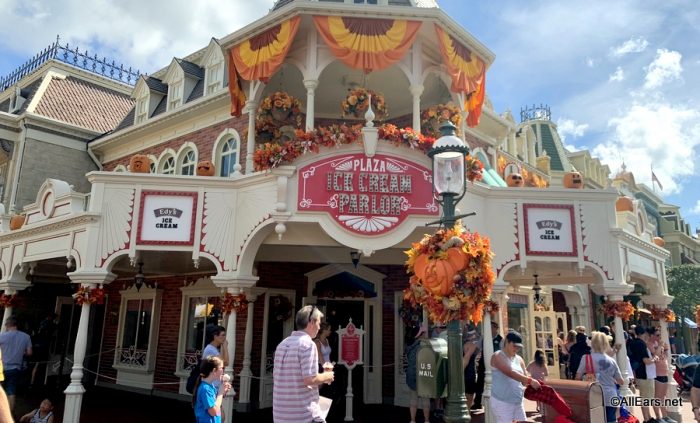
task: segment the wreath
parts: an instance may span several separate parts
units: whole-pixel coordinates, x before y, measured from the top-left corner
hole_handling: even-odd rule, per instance
[[[6,308],[10,308],[15,306],[17,297],[16,294],[4,294],[0,295],[0,307]]]
[[[372,108],[375,114],[376,118],[380,120],[388,116],[388,112],[385,101],[384,96],[380,93],[363,88],[358,88],[354,89],[348,89],[349,93],[341,103],[342,117],[349,115],[359,118],[363,117],[364,113],[367,111],[369,103],[369,98],[371,95],[371,100]]]
[[[499,304],[493,300],[489,300],[484,303],[484,312],[489,312],[492,317],[496,315],[499,311]]]
[[[434,235],[425,235],[421,241],[413,244],[411,249],[406,252],[408,259],[406,263],[407,271],[411,275],[409,285],[404,291],[404,299],[415,305],[420,305],[426,308],[431,321],[443,324],[453,320],[470,320],[475,323],[479,323],[483,315],[485,304],[490,298],[495,276],[492,266],[492,255],[489,239],[467,231],[458,223],[454,228],[438,230]]]
[[[230,314],[233,310],[237,313],[241,313],[246,311],[248,306],[248,302],[245,293],[243,293],[236,295],[226,292],[223,297],[221,301],[221,309],[224,314]]]
[[[284,322],[292,316],[293,306],[290,301],[287,297],[281,295],[277,295],[270,298],[270,309],[271,317],[276,321]]]
[[[624,321],[629,321],[634,314],[635,310],[634,306],[628,301],[612,301],[601,304],[600,309],[603,314],[607,317],[620,317]]]
[[[284,126],[294,127],[300,127],[302,122],[301,107],[301,102],[297,99],[285,92],[277,91],[262,100],[257,113],[255,125],[256,134],[258,139],[263,139],[268,141],[279,140],[286,132],[282,130]]]
[[[461,125],[461,115],[458,107],[451,103],[445,104],[438,104],[429,107],[421,113],[421,123],[420,121],[421,132],[426,135],[437,138],[441,136],[439,128],[444,121],[449,120],[457,127],[457,134],[459,137],[459,129]]]
[[[413,304],[405,299],[399,311],[400,318],[402,318],[403,322],[406,327],[416,327],[420,326],[423,318],[423,311],[421,306]]]
[[[85,304],[91,305],[92,304],[104,304],[105,292],[103,288],[93,288],[86,286],[80,285],[77,290],[72,296],[76,304],[81,306]]]
[[[653,306],[650,307],[651,317],[653,320],[659,321],[663,319],[668,322],[675,322],[676,318],[675,312],[669,308],[658,308]]]
[[[466,174],[467,178],[470,182],[479,181],[483,180],[483,174],[484,166],[482,162],[478,159],[470,155],[467,155],[465,160]]]

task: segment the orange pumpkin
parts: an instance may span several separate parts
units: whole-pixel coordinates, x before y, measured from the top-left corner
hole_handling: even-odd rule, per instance
[[[131,157],[129,168],[130,172],[135,173],[150,173],[150,168],[151,160],[145,155],[138,154]]]
[[[26,219],[26,215],[17,215],[11,217],[9,226],[11,231],[12,230],[16,230],[21,228],[24,224]]]
[[[509,187],[523,187],[524,185],[524,180],[522,176],[518,173],[510,173],[506,178],[506,182]]]
[[[468,260],[466,254],[462,252],[461,248],[457,247],[453,247],[447,249],[448,260],[452,266],[456,273],[464,269],[468,265]]]
[[[663,238],[659,237],[654,237],[653,240],[654,244],[655,244],[658,246],[663,248],[665,245],[665,241]]]
[[[563,184],[566,188],[581,189],[583,188],[583,178],[579,172],[567,172],[563,178]]]
[[[214,176],[216,172],[216,171],[215,167],[211,161],[207,160],[203,161],[200,161],[197,165],[196,174],[199,176]]]
[[[429,262],[429,256],[425,254],[421,254],[414,262],[414,272],[418,279],[422,280],[425,278],[426,272]]]
[[[439,260],[431,260],[426,271],[426,277],[422,281],[425,288],[430,292],[436,295],[444,296],[450,293],[454,284],[453,279],[456,272],[448,260]]]
[[[626,211],[633,212],[634,208],[632,199],[626,196],[620,196],[616,201],[616,205],[615,205],[617,213],[618,212]]]

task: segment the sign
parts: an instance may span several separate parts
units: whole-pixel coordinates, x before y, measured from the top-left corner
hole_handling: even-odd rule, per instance
[[[432,173],[429,169],[412,163],[384,155],[378,154],[370,158],[361,153],[326,159],[300,168],[298,211],[321,211],[329,213],[337,223],[346,229],[356,233],[367,235],[379,235],[395,228],[411,215],[438,215],[438,207],[433,198]]]
[[[143,191],[141,195],[141,204],[137,237],[137,244],[156,245],[192,245],[194,237],[194,223],[197,200],[197,193],[185,192]]]
[[[363,364],[363,336],[365,331],[356,327],[352,322],[352,319],[349,319],[349,323],[345,328],[341,328],[336,331],[339,335],[339,349],[340,351],[338,364],[343,364],[349,369],[353,369],[356,365]]]
[[[572,205],[528,204],[523,205],[525,220],[526,242],[526,254],[531,255],[564,256],[577,256],[577,247],[574,220],[574,210]]]

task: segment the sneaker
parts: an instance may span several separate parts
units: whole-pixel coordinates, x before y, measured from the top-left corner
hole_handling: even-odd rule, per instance
[[[645,423],[664,423],[654,418],[650,418],[649,420],[642,422]]]
[[[672,423],[678,423],[678,422],[674,420],[669,417],[664,417],[658,421],[661,421],[659,422]]]

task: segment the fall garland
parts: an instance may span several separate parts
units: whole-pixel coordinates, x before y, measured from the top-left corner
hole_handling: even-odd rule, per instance
[[[355,117],[362,117],[362,115],[368,108],[369,100],[369,95],[371,95],[372,108],[377,118],[381,120],[387,116],[388,112],[383,94],[363,88],[350,89],[346,98],[341,103],[342,116],[351,115]]]
[[[92,304],[104,304],[105,292],[103,288],[92,288],[80,285],[77,290],[72,296],[74,300],[77,305]]]
[[[486,312],[490,313],[491,316],[495,316],[499,311],[499,307],[498,303],[492,300],[489,300],[484,303],[484,310],[485,314]]]
[[[485,305],[490,298],[495,276],[492,267],[492,255],[489,239],[478,234],[468,232],[458,224],[454,228],[438,230],[434,235],[425,235],[421,241],[413,244],[411,249],[406,252],[408,259],[406,263],[407,271],[411,275],[409,285],[404,291],[404,299],[414,306],[424,306],[432,322],[444,324],[453,320],[470,320],[475,323],[481,322]]]
[[[628,301],[612,301],[601,304],[600,308],[602,313],[607,317],[614,317],[618,316],[624,321],[629,321],[634,314],[635,310],[634,306]]]
[[[651,315],[652,320],[661,321],[659,320],[663,319],[668,322],[675,322],[676,318],[675,312],[669,308],[658,308],[653,306],[649,308]]]
[[[404,300],[400,309],[399,314],[402,319],[405,326],[408,327],[417,327],[421,325],[423,317],[423,312],[422,307],[411,303],[410,301]]]
[[[240,313],[246,311],[248,307],[248,302],[245,293],[243,293],[236,295],[226,292],[222,298],[221,303],[221,309],[224,314],[229,314],[233,311]]]
[[[472,182],[477,181],[481,181],[483,178],[483,174],[484,166],[481,161],[474,157],[469,154],[466,158],[465,168],[466,166],[467,179]]]
[[[0,307],[6,308],[10,308],[15,306],[16,302],[16,294],[4,294],[0,295]]]

